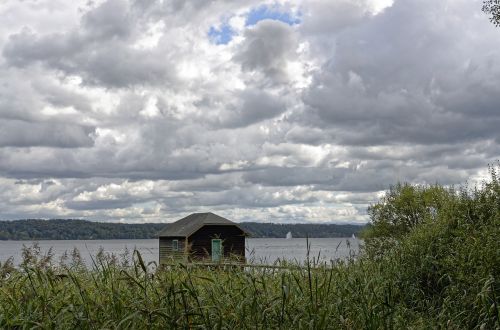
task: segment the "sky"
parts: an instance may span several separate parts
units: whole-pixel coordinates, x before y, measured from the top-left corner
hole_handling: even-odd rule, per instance
[[[479,181],[487,172],[487,166],[500,159],[500,29],[493,26],[481,11],[481,0],[312,0],[308,1],[102,0],[1,0],[0,11],[0,219],[49,218],[69,218],[121,222],[170,222],[193,212],[211,211],[233,220],[287,223],[366,223],[368,206],[383,196],[385,190],[397,182],[452,185]]]

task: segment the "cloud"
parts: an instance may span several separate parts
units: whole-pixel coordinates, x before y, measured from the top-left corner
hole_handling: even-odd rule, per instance
[[[109,0],[104,2],[94,9],[86,13],[82,18],[82,24],[89,35],[96,39],[100,39],[106,41],[110,39],[128,39],[133,32],[133,26],[134,22],[129,11],[129,5],[126,1],[120,0]]]
[[[109,87],[123,87],[141,85],[152,85],[174,83],[176,79],[174,66],[165,55],[161,46],[153,50],[135,48],[134,44],[141,36],[141,29],[145,27],[139,14],[132,11],[131,5],[125,0],[107,0],[97,7],[89,10],[83,15],[77,28],[65,31],[40,35],[28,28],[23,28],[20,32],[10,35],[3,51],[4,57],[10,65],[22,68],[37,64],[41,64],[47,68],[69,75],[81,76],[85,84]]]
[[[312,36],[321,37],[325,35],[329,35],[327,39],[334,37],[336,33],[347,27],[356,25],[369,18],[370,14],[370,10],[369,1],[361,1],[339,0],[337,1],[309,1],[306,7],[304,5],[304,23],[301,29],[304,33]]]
[[[322,184],[320,185],[334,184],[344,177],[347,171],[346,169],[339,168],[335,169],[307,167],[296,167],[290,168],[271,167],[264,169],[245,173],[243,179],[249,182],[272,186],[288,186],[311,185]]]
[[[66,217],[129,222],[172,221],[194,211],[213,211],[238,221],[313,222],[366,222],[366,207],[378,199],[387,187],[399,181],[427,184],[457,185],[467,180],[478,182],[485,174],[484,169],[500,155],[500,90],[499,33],[481,12],[481,2],[462,0],[391,0],[221,1],[135,1],[131,0],[6,2],[0,3],[0,218]]]
[[[282,101],[280,96],[275,96],[265,92],[255,89],[249,89],[238,93],[238,96],[235,95],[236,104],[230,105],[223,111],[218,120],[223,127],[242,127],[257,123],[263,120],[273,118],[282,113],[286,110],[286,104]]]
[[[17,147],[40,146],[63,148],[68,148],[91,147],[93,144],[92,134],[95,130],[90,127],[84,127],[76,125],[51,123],[27,123],[22,121],[10,120],[5,120],[0,123],[0,147]]]
[[[77,75],[82,77],[85,84],[94,85],[103,85],[107,87],[124,87],[138,85],[147,85],[166,84],[175,81],[175,74],[172,67],[160,53],[146,50],[138,50],[125,45],[123,41],[117,40],[112,38],[100,44],[96,44],[93,40],[82,39],[77,35],[66,35],[56,34],[40,37],[30,31],[24,31],[11,37],[4,50],[4,56],[11,65],[23,68],[32,64],[41,63],[46,67],[63,73],[67,75]]]
[[[284,82],[288,81],[288,76],[286,71],[287,61],[295,59],[296,55],[297,40],[295,39],[293,28],[286,23],[274,20],[261,20],[253,27],[251,27],[246,30],[244,41],[234,59],[241,64],[243,71],[258,71],[262,72],[264,76],[274,82]]]
[[[457,143],[497,137],[500,114],[494,110],[500,106],[498,99],[492,96],[499,93],[499,66],[490,56],[500,51],[487,45],[473,33],[463,33],[460,28],[472,31],[482,28],[492,36],[495,31],[477,15],[466,21],[458,20],[469,10],[473,10],[473,4],[460,1],[452,3],[406,2],[399,1],[379,15],[371,17],[364,23],[338,34],[335,55],[315,75],[313,83],[305,94],[304,101],[308,109],[304,116],[313,117],[314,125],[335,126],[337,142],[351,144],[413,143],[423,144],[442,143]],[[422,11],[423,15],[414,15],[416,10]],[[488,49],[483,53],[479,49]],[[363,130],[367,134],[358,134]],[[488,122],[483,120],[488,115]]]

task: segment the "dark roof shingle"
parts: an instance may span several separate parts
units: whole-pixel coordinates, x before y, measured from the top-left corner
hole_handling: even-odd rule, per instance
[[[163,230],[159,233],[159,237],[187,237],[191,235],[205,225],[233,225],[238,227],[246,235],[248,234],[239,226],[235,223],[227,219],[210,212],[206,213],[194,213],[177,221],[170,224]]]

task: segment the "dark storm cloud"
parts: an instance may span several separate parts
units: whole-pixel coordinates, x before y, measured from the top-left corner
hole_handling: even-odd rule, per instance
[[[499,50],[472,34],[462,33],[464,28],[472,30],[484,25],[480,17],[471,18],[465,22],[457,19],[476,4],[453,5],[424,1],[397,1],[392,7],[355,28],[348,29],[338,35],[335,55],[315,76],[315,80],[305,95],[304,100],[309,110],[304,116],[317,115],[315,125],[335,128],[336,133],[335,139],[340,143],[368,145],[376,145],[388,143],[417,143],[422,144],[445,143],[457,143],[497,137],[499,133],[500,117],[500,99],[494,95],[500,95],[500,62],[493,58],[498,58]],[[424,15],[413,15],[417,11],[421,11],[425,7]],[[489,49],[485,53],[479,49]],[[448,15],[442,14],[447,10]]]
[[[308,185],[324,184],[329,185],[333,185],[338,182],[346,175],[349,170],[340,168],[334,168],[300,167],[287,168],[279,167],[270,167],[265,169],[248,172],[243,175],[243,179],[249,182],[272,186],[285,186]]]
[[[313,127],[305,127],[296,125],[287,132],[286,136],[286,140],[295,143],[301,144],[318,145],[330,141],[329,137],[325,133],[325,131],[319,128]]]
[[[189,180],[175,181],[170,183],[170,191],[185,192],[185,191],[196,192],[200,191],[203,192],[211,192],[224,191],[228,190],[237,186],[242,186],[243,184],[239,173],[223,173],[225,174],[210,175],[210,174],[204,177],[196,179]]]
[[[337,1],[312,1],[305,9],[304,18],[304,22],[301,30],[311,36],[320,36],[327,35],[326,39],[330,39],[339,31],[345,28],[361,22],[364,19],[369,19],[369,12],[366,1],[335,0]]]
[[[244,127],[268,119],[273,118],[286,110],[286,105],[280,96],[276,96],[256,89],[248,89],[235,95],[237,103],[231,106],[228,106],[228,109],[224,111],[218,120],[223,127],[233,127],[231,128]]]
[[[95,85],[103,85],[109,87],[124,87],[138,85],[148,85],[167,84],[175,81],[175,69],[162,49],[148,50],[134,48],[132,44],[134,40],[133,32],[144,27],[138,18],[130,10],[128,1],[118,0],[109,0],[92,9],[83,16],[78,29],[45,35],[40,35],[26,28],[20,32],[9,36],[8,41],[3,50],[3,55],[8,64],[22,68],[41,62],[45,67],[72,75],[81,75],[86,84]]]
[[[93,144],[92,134],[95,130],[90,127],[84,127],[76,125],[52,123],[31,123],[13,120],[3,120],[0,124],[0,147],[4,147],[8,146],[15,147],[42,146],[65,148],[91,147]]]
[[[97,39],[100,39],[106,41],[113,38],[124,39],[128,38],[133,31],[134,22],[129,11],[129,4],[127,1],[119,0],[108,0],[101,4],[101,5],[85,14],[82,19],[82,24],[90,37]]]
[[[85,83],[92,85],[102,85],[112,87],[125,87],[139,84],[152,85],[164,83],[168,83],[173,76],[172,68],[166,60],[160,53],[144,50],[139,50],[131,48],[119,40],[111,39],[102,44],[94,44],[75,35],[54,35],[39,37],[35,34],[26,31],[11,37],[4,50],[4,56],[9,64],[19,67],[24,67],[39,62],[51,69],[62,71],[66,74],[82,75]]]
[[[243,70],[250,71],[260,71],[273,82],[285,82],[289,79],[285,70],[287,60],[295,57],[297,44],[296,37],[291,26],[283,22],[270,20],[264,20],[257,23],[254,27],[247,29],[244,42],[241,46],[239,51],[235,57],[235,61],[241,63]]]

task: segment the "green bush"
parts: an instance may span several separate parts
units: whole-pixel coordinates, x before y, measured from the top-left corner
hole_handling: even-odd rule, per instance
[[[499,305],[500,287],[500,186],[497,167],[490,167],[490,180],[471,190],[466,187],[457,190],[447,189],[437,186],[421,186],[399,185],[391,189],[381,201],[370,208],[371,226],[365,234],[367,256],[384,264],[395,263],[397,267],[394,273],[387,272],[384,276],[389,277],[393,276],[402,294],[401,301],[407,309],[414,311],[421,315],[427,315],[439,324],[462,328],[474,328],[493,329],[499,327],[500,311]]]

